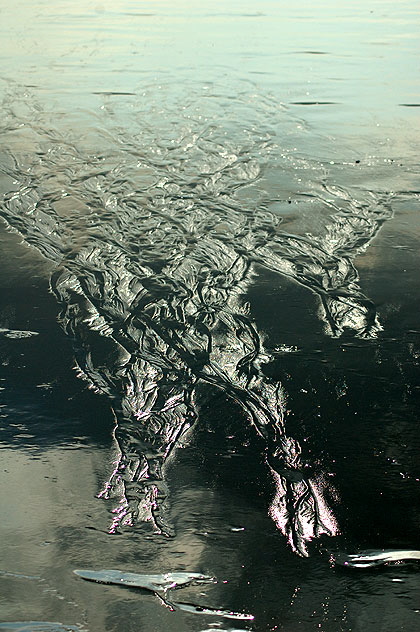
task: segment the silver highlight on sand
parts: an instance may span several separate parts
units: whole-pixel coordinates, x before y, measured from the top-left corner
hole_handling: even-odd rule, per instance
[[[390,564],[392,565],[397,564],[420,560],[420,551],[416,550],[367,550],[357,554],[342,555],[337,557],[336,562],[339,565],[351,568],[370,568]]]
[[[176,602],[169,600],[169,594],[171,590],[197,584],[214,583],[216,578],[197,573],[183,572],[171,572],[159,574],[139,574],[115,570],[103,570],[97,571],[77,569],[73,573],[86,580],[101,583],[143,589],[151,592],[158,597],[163,605],[173,611],[179,609],[193,614],[210,615],[239,620],[254,620],[253,615],[234,612],[217,608],[212,608],[190,603]]]

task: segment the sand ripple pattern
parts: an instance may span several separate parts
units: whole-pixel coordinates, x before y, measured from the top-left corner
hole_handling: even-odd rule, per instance
[[[375,337],[380,328],[374,305],[362,294],[353,260],[368,245],[391,212],[387,203],[366,192],[356,201],[352,192],[328,183],[323,166],[287,148],[289,139],[299,125],[272,99],[244,89],[239,94],[203,85],[174,99],[153,86],[136,99],[116,101],[106,96],[97,111],[61,113],[40,108],[27,93],[12,89],[1,108],[1,133],[8,150],[1,169],[14,183],[2,202],[1,215],[23,238],[57,266],[50,285],[62,308],[61,324],[73,341],[79,372],[96,390],[109,396],[117,419],[116,438],[120,454],[102,495],[118,497],[111,532],[139,520],[150,520],[158,531],[168,532],[162,509],[166,495],[163,465],[197,418],[196,387],[203,382],[221,389],[243,408],[257,435],[264,441],[267,465],[272,474],[275,488],[270,514],[295,551],[306,556],[308,541],[324,533],[332,535],[338,531],[332,512],[324,500],[322,480],[306,478],[300,444],[286,434],[286,395],[282,385],[267,378],[260,368],[268,358],[261,333],[250,317],[246,294],[261,265],[296,281],[318,296],[326,335],[338,336],[347,329],[359,337]],[[283,229],[283,213],[271,210],[274,203],[286,206],[293,193],[322,209],[324,220],[315,225],[315,231],[292,234]],[[273,198],[263,180],[274,166],[290,184],[291,189]],[[306,183],[299,192],[296,183],[306,178]]]

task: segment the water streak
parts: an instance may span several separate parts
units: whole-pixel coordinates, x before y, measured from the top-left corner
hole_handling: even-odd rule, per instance
[[[0,630],[5,630],[11,632],[83,632],[85,628],[75,625],[62,624],[58,622],[38,621],[20,621],[16,622],[10,622],[0,623]]]

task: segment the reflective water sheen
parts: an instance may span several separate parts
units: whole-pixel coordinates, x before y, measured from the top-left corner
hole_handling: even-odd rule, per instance
[[[162,630],[409,631],[419,627],[419,389],[419,114],[419,6],[411,0],[332,3],[240,2],[37,1],[17,0],[0,8],[0,189],[1,199],[0,346],[2,481],[1,629],[49,631]]]

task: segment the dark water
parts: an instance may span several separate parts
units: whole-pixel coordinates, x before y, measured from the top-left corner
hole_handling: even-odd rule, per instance
[[[1,189],[0,358],[2,478],[1,499],[0,629],[36,631],[168,630],[413,631],[420,625],[419,548],[419,235],[419,10],[415,2],[321,3],[249,2],[33,2],[21,1],[1,7],[0,185]]]

